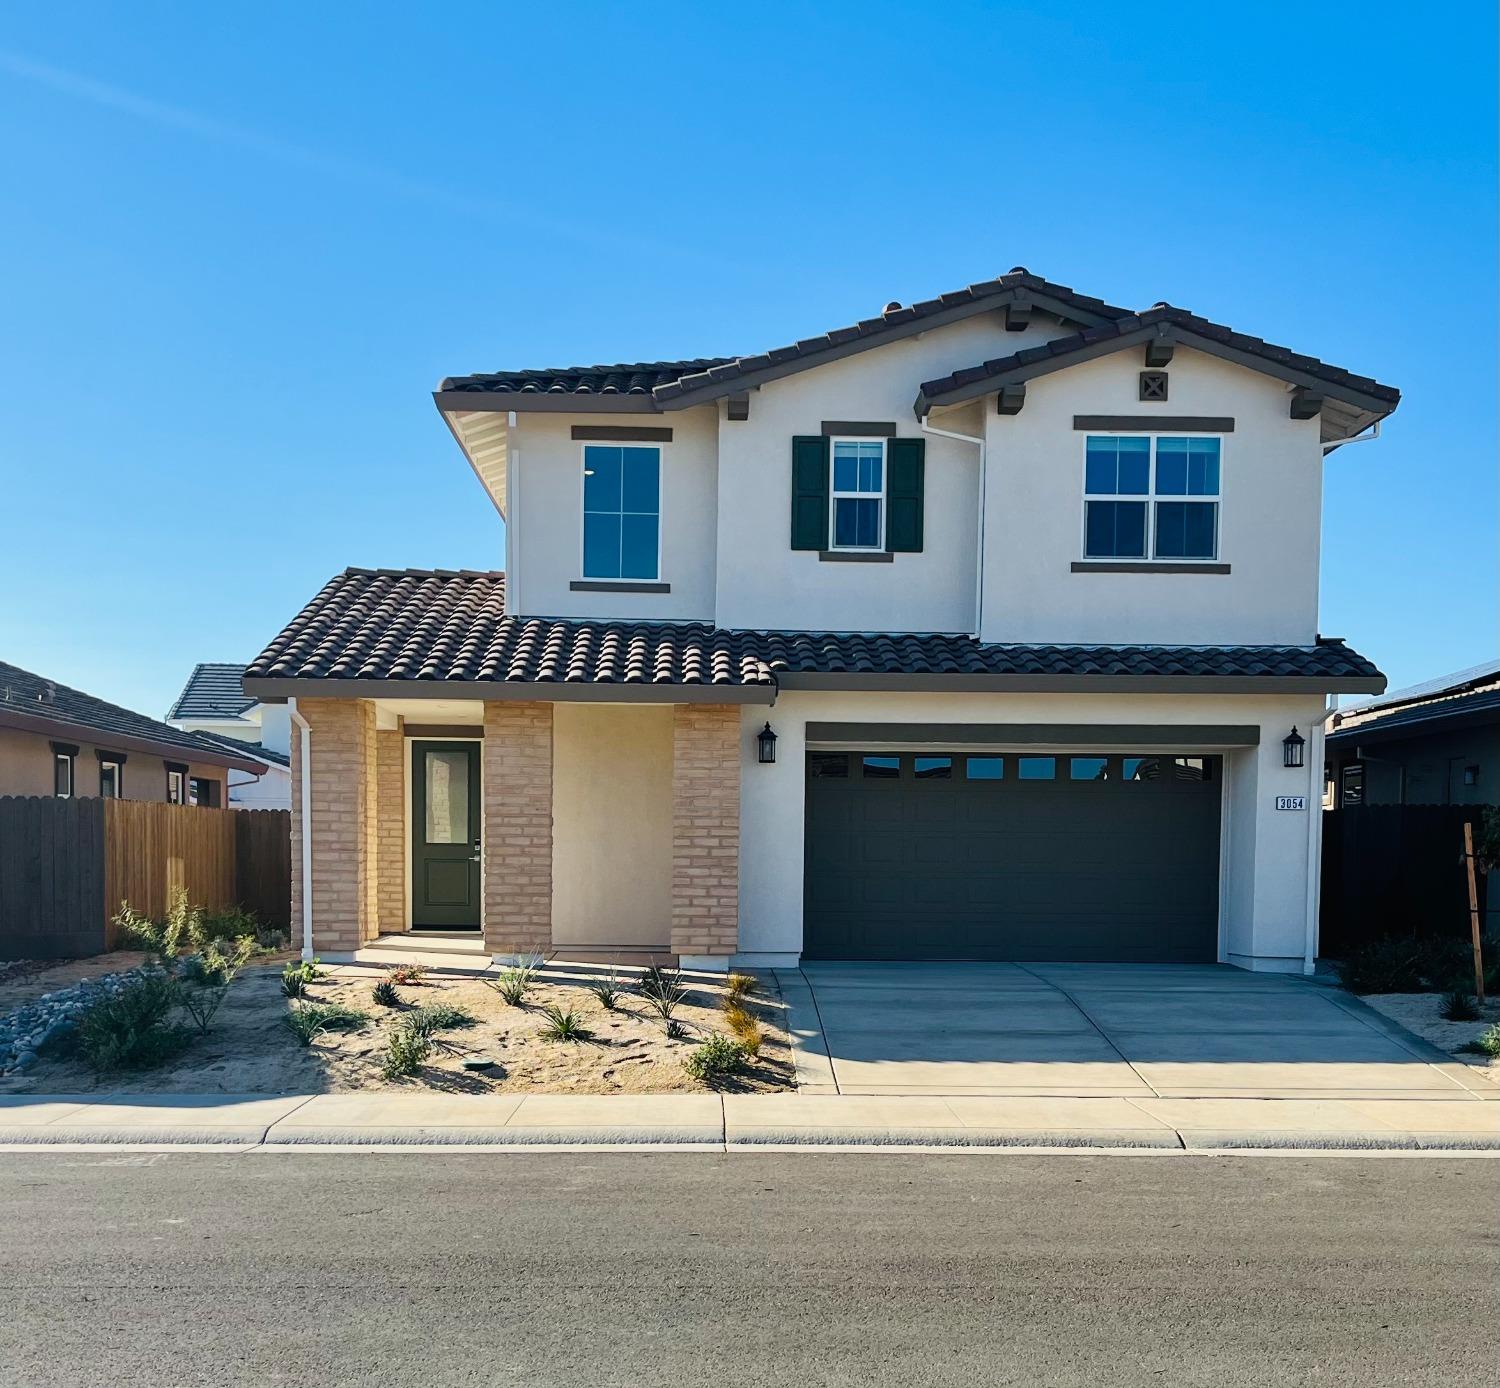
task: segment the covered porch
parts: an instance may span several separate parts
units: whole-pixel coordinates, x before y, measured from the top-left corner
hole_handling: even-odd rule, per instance
[[[640,698],[590,699],[574,697],[441,699],[299,697],[292,701],[293,921],[302,929],[304,951],[329,960],[452,956],[507,961],[538,955],[636,965],[671,960],[695,969],[726,970],[738,944],[742,722],[739,702],[646,702]]]

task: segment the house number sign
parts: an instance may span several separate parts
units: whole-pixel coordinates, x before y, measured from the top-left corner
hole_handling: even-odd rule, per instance
[[[1306,811],[1306,796],[1298,795],[1289,796],[1276,796],[1275,801],[1275,808],[1279,811]]]

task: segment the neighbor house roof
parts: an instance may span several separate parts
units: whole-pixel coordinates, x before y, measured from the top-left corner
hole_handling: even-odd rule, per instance
[[[240,753],[206,743],[199,736],[0,661],[0,725],[60,738],[75,734],[97,744],[123,751],[140,750],[170,758],[175,754],[200,762],[258,772],[264,768],[257,749]]]
[[[246,688],[264,697],[324,693],[419,697],[441,691],[453,697],[718,699],[769,703],[780,688],[1062,689],[1376,691],[1385,685],[1378,669],[1338,641],[1304,647],[1250,646],[1205,647],[985,644],[968,635],[774,631],[718,628],[705,623],[593,621],[504,615],[504,575],[497,572],[350,569],[332,579],[246,670]]]
[[[167,719],[236,719],[256,702],[245,695],[241,683],[246,667],[243,663],[199,663],[195,667],[182,691],[167,714]]]
[[[1500,661],[1491,661],[1389,693],[1383,697],[1333,713],[1328,720],[1328,738],[1336,742],[1376,736],[1396,736],[1421,730],[1415,725],[1427,725],[1442,721],[1500,721]]]
[[[191,734],[202,743],[232,753],[246,755],[276,766],[290,767],[290,754],[239,739],[199,730]]]
[[[1140,342],[1155,340],[1177,342],[1240,362],[1300,384],[1316,384],[1365,409],[1387,414],[1399,404],[1400,392],[1377,381],[1218,324],[1180,308],[1162,303],[1140,313],[1129,315],[922,383],[915,406],[919,418],[933,407],[968,402],[1008,384],[1016,384]]]
[[[434,395],[440,408],[463,410],[487,408],[628,408],[642,410],[680,409],[728,395],[807,368],[908,337],[941,324],[1014,303],[1035,306],[1074,323],[1101,324],[1130,312],[1016,268],[1001,276],[910,305],[890,304],[880,315],[778,348],[749,356],[580,368],[512,371],[444,378]]]

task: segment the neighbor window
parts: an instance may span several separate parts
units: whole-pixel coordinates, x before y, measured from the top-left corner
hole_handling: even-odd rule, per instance
[[[123,798],[123,765],[120,761],[101,758],[99,763],[100,793],[101,798]]]
[[[833,549],[880,550],[884,544],[885,441],[881,439],[833,439],[832,446],[831,532]]]
[[[218,807],[220,802],[220,789],[219,782],[213,779],[204,777],[190,777],[188,784],[189,802],[195,806],[210,807]]]
[[[77,752],[77,747],[56,743],[52,743],[54,758],[54,795],[59,798],[71,798],[75,793],[75,767]]]
[[[184,771],[178,768],[168,767],[166,773],[167,803],[175,805],[181,805],[185,803],[185,789],[186,775]]]
[[[1084,557],[1103,559],[1211,560],[1216,558],[1220,485],[1220,439],[1195,437],[1093,436],[1086,439]]]
[[[589,445],[583,449],[583,519],[582,570],[584,578],[656,581],[659,577],[661,449],[653,446]]]
[[[1346,806],[1360,805],[1364,802],[1365,776],[1363,764],[1358,762],[1344,766],[1341,773],[1341,805]]]

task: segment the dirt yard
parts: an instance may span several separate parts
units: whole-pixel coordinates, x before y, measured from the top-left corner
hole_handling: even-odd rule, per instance
[[[80,1061],[44,1055],[27,1076],[29,1093],[299,1093],[380,1090],[498,1093],[539,1092],[591,1094],[696,1092],[704,1088],[684,1071],[681,1061],[713,1032],[729,1033],[720,1009],[724,985],[710,975],[683,975],[689,993],[676,1012],[686,1035],[673,1040],[634,985],[637,970],[618,970],[624,988],[615,1011],[607,1011],[586,988],[607,971],[579,966],[546,967],[521,1007],[507,1005],[497,990],[498,968],[479,976],[428,974],[419,985],[399,987],[402,1005],[393,1009],[372,1002],[372,987],[387,971],[369,966],[324,966],[324,977],[309,986],[308,1002],[339,1002],[370,1014],[366,1028],[348,1033],[324,1033],[304,1048],[284,1023],[292,1003],[280,993],[280,963],[250,966],[236,979],[207,1036],[196,1038],[182,1056],[153,1071],[96,1075]],[[431,1058],[417,1077],[386,1081],[381,1074],[388,1033],[410,1007],[436,1002],[460,1006],[476,1016],[476,1025],[435,1035]],[[758,1060],[729,1086],[746,1093],[795,1088],[783,1003],[768,973],[746,1005],[761,1024],[764,1038]],[[544,1008],[554,1003],[577,1012],[593,1035],[585,1041],[556,1041],[543,1038]],[[486,1070],[464,1070],[465,1059],[492,1059]],[[13,1006],[8,985],[0,985],[0,1011]],[[30,996],[47,990],[34,975],[25,981]],[[118,955],[112,967],[130,967]]]
[[[1500,1000],[1491,999],[1481,1008],[1482,1020],[1472,1022],[1453,1022],[1442,1017],[1443,995],[1437,993],[1361,994],[1361,1001],[1477,1070],[1500,1085],[1500,1058],[1460,1050],[1462,1046],[1474,1042],[1489,1026],[1500,1022]]]

